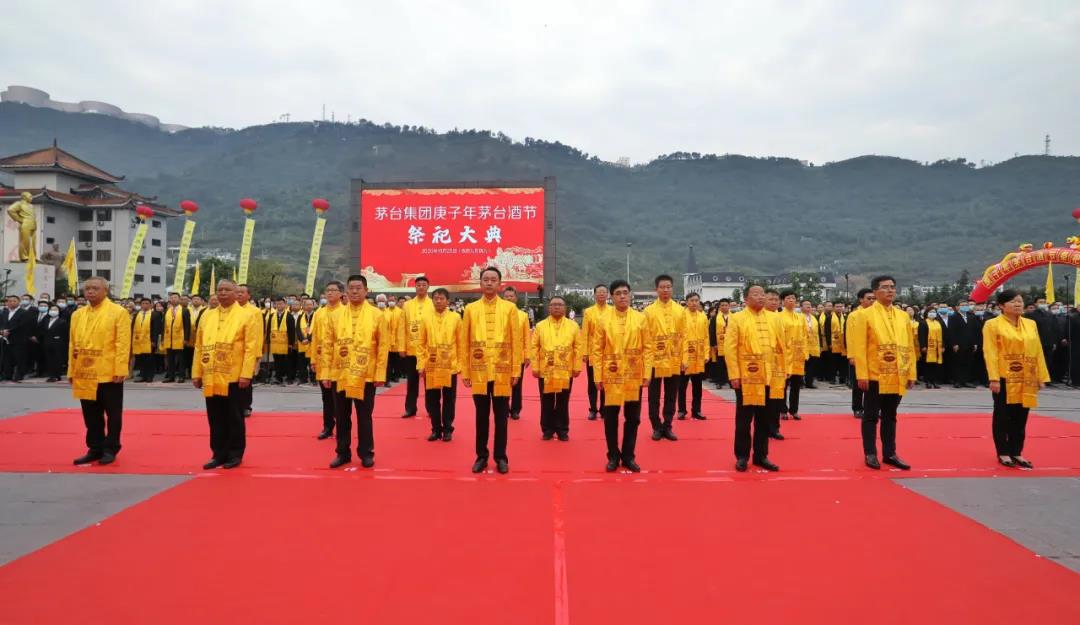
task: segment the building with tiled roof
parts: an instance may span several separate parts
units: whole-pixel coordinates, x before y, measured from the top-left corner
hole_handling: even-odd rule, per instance
[[[788,272],[774,275],[751,275],[731,270],[699,270],[691,245],[689,252],[687,270],[683,275],[684,295],[693,292],[698,293],[703,301],[714,301],[724,298],[740,300],[748,284],[764,285],[780,290],[792,287],[792,273]],[[837,289],[836,276],[830,273],[814,272],[806,272],[801,274],[812,279],[815,286],[815,295],[821,300],[837,298],[842,293]]]

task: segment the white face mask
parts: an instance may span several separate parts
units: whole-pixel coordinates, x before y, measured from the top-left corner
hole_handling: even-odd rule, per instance
[[[936,319],[937,317],[937,313],[935,312],[929,312],[927,315],[928,319]]]
[[[59,310],[50,310],[48,313],[49,317],[54,318],[55,318],[59,316]]]
[[[271,303],[269,302],[265,302],[264,305],[265,308],[270,309],[271,307]]]
[[[388,307],[391,308],[395,308],[396,306],[396,301],[389,301],[388,303]]]
[[[67,305],[66,301],[58,301],[57,304],[58,308],[62,309],[61,310],[65,309]]]
[[[377,307],[381,309],[387,308],[386,307],[387,303],[383,301],[379,301],[378,303],[377,301]]]
[[[320,305],[324,306],[328,304],[328,302],[326,298],[322,298],[318,301],[320,301]]]
[[[31,306],[32,301],[28,299],[25,299],[21,300],[21,305],[23,308],[27,308]]]

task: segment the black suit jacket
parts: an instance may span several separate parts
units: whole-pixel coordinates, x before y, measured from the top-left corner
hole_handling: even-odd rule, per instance
[[[977,318],[970,312],[966,314],[957,312],[950,316],[948,339],[948,346],[959,346],[960,350],[970,351],[981,342],[981,326]]]
[[[8,343],[15,345],[24,345],[35,332],[37,309],[29,310],[20,307],[12,310],[5,307],[0,314],[0,330],[9,330]]]
[[[1054,338],[1054,317],[1049,311],[1037,309],[1029,313],[1025,313],[1025,317],[1034,320],[1039,333],[1041,343],[1044,349],[1044,352],[1048,352],[1055,343]]]
[[[62,316],[58,316],[54,322],[51,318],[47,318],[39,325],[40,335],[40,339],[45,347],[56,349],[61,348],[66,350],[69,339],[69,321]]]

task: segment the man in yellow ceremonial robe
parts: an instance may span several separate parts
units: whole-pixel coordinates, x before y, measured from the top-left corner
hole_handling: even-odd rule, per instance
[[[494,454],[497,472],[505,474],[509,469],[507,451],[507,424],[512,387],[520,383],[519,375],[524,359],[519,311],[512,303],[500,298],[501,273],[495,266],[483,269],[480,275],[482,298],[467,305],[463,313],[463,324],[460,336],[462,360],[460,374],[464,385],[472,390],[476,416],[476,460],[472,468],[473,473],[481,473],[488,465],[489,453],[488,444],[490,425],[489,414],[494,414]]]
[[[881,469],[876,445],[879,420],[883,462],[903,470],[909,470],[910,466],[901,460],[896,452],[897,410],[904,393],[913,385],[916,378],[916,357],[908,316],[904,311],[893,305],[896,295],[896,280],[890,276],[876,276],[870,283],[876,300],[874,304],[858,313],[848,324],[847,349],[854,359],[857,384],[865,394],[862,421],[862,439],[866,465],[872,469]]]
[[[134,364],[140,376],[134,381],[142,383],[148,383],[153,381],[155,364],[153,357],[157,347],[157,338],[160,334],[161,319],[155,315],[150,298],[141,298],[140,303],[140,310],[132,318],[132,353],[134,357]]]
[[[731,299],[722,297],[718,302],[718,311],[716,315],[711,321],[711,340],[715,339],[714,351],[715,361],[713,371],[713,382],[719,389],[729,383],[728,369],[724,356],[724,346],[726,330],[730,319]]]
[[[505,286],[501,294],[503,298],[513,304],[518,311],[519,334],[523,357],[521,370],[517,372],[517,377],[521,378],[524,372],[524,368],[529,366],[532,355],[531,350],[532,344],[530,332],[530,325],[528,315],[525,311],[518,309],[518,292],[513,286]],[[518,384],[512,390],[510,405],[510,419],[519,420],[522,407],[522,390],[523,384]]]
[[[807,352],[808,356],[805,368],[804,383],[805,388],[816,388],[814,381],[819,370],[821,353],[820,338],[820,325],[812,303],[808,300],[801,302],[801,310],[808,335],[807,340]]]
[[[182,305],[179,294],[172,291],[168,296],[168,307],[164,319],[164,345],[166,352],[166,373],[163,382],[184,382],[186,378],[186,373],[184,369],[184,351],[186,343],[190,340],[191,328],[191,319],[190,310]]]
[[[71,317],[69,338],[68,377],[73,389],[74,398],[80,400],[86,431],[87,453],[73,461],[76,466],[97,461],[104,466],[113,463],[121,448],[123,401],[123,383],[128,374],[131,345],[131,324],[129,314],[124,308],[108,299],[109,282],[100,277],[91,277],[84,282],[82,291],[89,305],[79,308]]]
[[[203,390],[208,418],[212,457],[203,467],[206,471],[222,467],[229,469],[241,465],[246,448],[246,428],[244,418],[245,389],[251,385],[251,373],[260,354],[262,328],[259,315],[245,309],[237,303],[237,284],[231,280],[220,279],[217,286],[218,307],[205,313],[200,322],[195,341],[192,375],[193,386]]]
[[[573,381],[580,373],[583,365],[584,349],[583,333],[576,323],[566,318],[567,304],[561,296],[554,296],[548,300],[548,317],[538,323],[532,335],[530,352],[534,357],[532,365],[533,376],[538,378],[541,401],[540,424],[544,441],[555,437],[564,442],[569,440],[569,401]]]
[[[778,325],[772,321],[776,315],[765,310],[766,293],[761,286],[753,285],[745,291],[745,308],[731,316],[725,338],[725,353],[731,385],[736,392],[736,405],[734,450],[736,458],[736,471],[747,471],[752,446],[754,464],[768,471],[778,471],[779,467],[769,459],[769,437],[772,427],[772,413],[767,403],[772,392],[770,385],[775,378],[776,353],[783,354],[782,328],[778,334]],[[752,445],[751,440],[751,424],[753,424]]]
[[[925,319],[919,324],[918,341],[923,362],[923,371],[924,379],[927,388],[940,388],[944,358],[944,349],[943,328],[938,316],[936,309],[931,309],[927,314]]]
[[[351,450],[352,414],[355,407],[357,434],[357,453],[364,468],[374,467],[374,438],[372,416],[377,388],[385,385],[389,348],[392,341],[385,317],[379,309],[367,302],[367,280],[362,274],[350,275],[346,282],[347,305],[342,306],[329,316],[323,347],[334,360],[333,368],[338,372],[336,407],[336,455],[329,468],[337,468],[351,462]]]
[[[613,309],[608,303],[609,293],[606,285],[601,284],[594,286],[594,305],[586,308],[583,314],[582,332],[584,341],[584,354],[587,377],[587,392],[589,404],[588,420],[596,420],[600,413],[600,409],[604,406],[604,398],[602,392],[599,392],[595,380],[595,373],[593,364],[589,360],[594,350],[593,345],[605,319],[610,316]]]
[[[691,388],[691,415],[693,419],[703,420],[707,418],[701,413],[702,399],[702,386],[706,364],[709,354],[709,321],[703,311],[700,300],[700,294],[691,293],[686,296],[687,309],[686,313],[685,332],[682,343],[684,373],[681,377],[678,398],[678,419],[685,419],[687,415],[687,388]]]
[[[784,420],[789,416],[795,420],[800,420],[799,412],[800,394],[808,356],[808,344],[809,332],[805,315],[797,307],[797,296],[794,291],[788,290],[780,294],[783,308],[780,315],[784,339],[784,352],[787,381],[787,395],[785,403],[785,412],[781,415]]]
[[[788,379],[787,370],[788,363],[785,356],[781,350],[774,350],[773,359],[773,365],[770,370],[772,375],[769,385],[769,394],[767,402],[767,407],[771,414],[772,426],[769,437],[776,440],[786,439],[781,432],[781,415],[787,412],[787,408],[785,404],[785,393]],[[779,291],[770,287],[765,289],[766,298],[765,307],[769,320],[773,325],[774,332],[783,345],[784,332],[780,315],[781,302]]]
[[[270,354],[273,360],[274,378],[274,383],[278,385],[284,385],[287,377],[291,375],[289,368],[289,353],[295,346],[295,319],[290,315],[284,297],[276,296],[273,302],[275,311],[266,319],[267,328],[266,333],[269,342]]]
[[[387,383],[397,382],[401,376],[402,360],[401,353],[406,351],[405,330],[405,316],[403,308],[398,305],[398,300],[390,295],[387,302],[387,308],[383,311],[387,318],[389,332],[392,339],[388,363]]]
[[[671,441],[677,441],[672,425],[676,410],[676,402],[682,371],[682,342],[685,331],[685,311],[682,306],[672,300],[673,280],[669,275],[660,275],[654,281],[658,299],[645,308],[647,339],[650,344],[651,360],[645,364],[650,378],[648,400],[650,421],[653,429],[652,440],[658,441],[664,438]],[[663,422],[660,417],[661,388],[663,392]]]
[[[402,371],[407,377],[404,418],[410,418],[416,416],[419,391],[419,374],[417,368],[417,357],[416,353],[424,318],[434,312],[432,300],[428,295],[429,281],[426,276],[419,276],[414,279],[415,291],[415,296],[404,304],[404,320],[405,348],[403,352],[399,352],[402,364]]]
[[[449,292],[444,288],[436,288],[431,295],[435,311],[424,318],[417,350],[417,365],[425,390],[425,407],[431,421],[431,433],[427,441],[451,442],[456,412],[456,389],[461,360],[460,347],[461,316],[449,310]]]
[[[247,284],[238,284],[236,302],[241,308],[254,317],[259,325],[260,331],[257,338],[258,342],[257,349],[258,356],[249,375],[253,383],[241,389],[243,397],[243,416],[246,418],[251,416],[252,412],[254,381],[259,373],[260,363],[264,356],[264,350],[266,343],[266,336],[265,332],[266,322],[263,312],[251,301],[250,290]]]
[[[345,290],[345,286],[341,281],[333,280],[327,283],[322,292],[327,304],[315,311],[312,320],[311,347],[312,355],[311,357],[316,377],[320,387],[322,404],[322,429],[316,438],[323,440],[333,437],[336,421],[336,382],[339,372],[333,368],[334,361],[333,352],[328,350],[325,345],[327,325],[330,316],[340,307]]]
[[[640,472],[635,453],[638,428],[640,423],[642,388],[649,384],[649,375],[645,364],[650,358],[645,316],[630,307],[631,287],[625,280],[614,280],[609,288],[613,303],[611,314],[600,320],[589,358],[594,367],[596,383],[604,398],[603,413],[608,462],[605,470],[613,473],[621,464],[631,472]],[[621,449],[618,436],[620,410],[623,414],[624,425]]]
[[[851,405],[853,414],[855,418],[861,418],[864,413],[864,393],[856,382],[854,367],[854,358],[847,352],[848,364],[848,377],[850,382],[852,397],[852,401]],[[874,302],[875,296],[872,290],[868,288],[863,288],[858,291],[857,296],[858,306],[847,315],[844,322],[845,338],[850,319],[870,307]]]

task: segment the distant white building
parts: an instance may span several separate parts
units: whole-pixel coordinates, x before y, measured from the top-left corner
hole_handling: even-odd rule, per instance
[[[690,246],[686,271],[683,275],[683,296],[692,292],[698,293],[703,301],[713,301],[725,298],[730,299],[741,299],[749,283],[766,285],[781,291],[792,286],[792,272],[773,275],[750,276],[741,272],[729,270],[698,270],[692,246]],[[814,285],[814,293],[819,299],[828,300],[837,298],[841,293],[837,286],[835,274],[824,272],[799,272],[802,276],[811,278]]]

